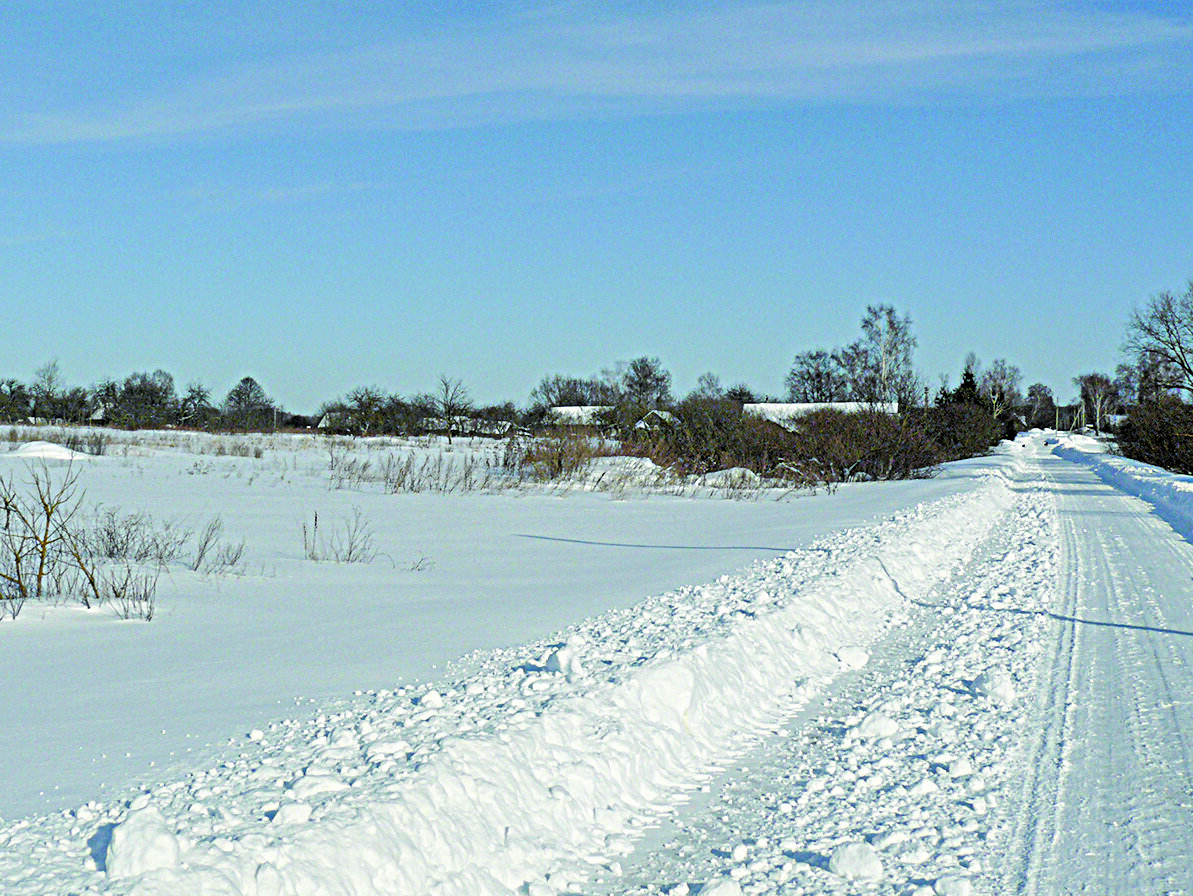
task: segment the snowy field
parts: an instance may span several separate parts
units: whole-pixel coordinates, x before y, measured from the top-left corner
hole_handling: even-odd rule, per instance
[[[73,462],[89,501],[196,533],[218,516],[224,543],[245,546],[232,568],[191,570],[190,554],[167,565],[152,622],[120,620],[111,611],[32,603],[1,625],[0,890],[5,893],[270,894],[452,894],[775,893],[1190,892],[1193,843],[1191,546],[1172,529],[1193,504],[1187,482],[1103,453],[1093,441],[1035,433],[987,458],[950,465],[935,480],[846,486],[831,494],[756,493],[735,501],[701,490],[635,488],[626,474],[616,489],[478,488],[394,494],[311,439],[276,439],[253,448],[164,433]],[[362,457],[417,451],[455,463],[496,449],[458,441],[456,445],[372,443]],[[371,541],[366,563],[330,560],[362,520]],[[20,476],[29,452],[0,454],[0,472]]]

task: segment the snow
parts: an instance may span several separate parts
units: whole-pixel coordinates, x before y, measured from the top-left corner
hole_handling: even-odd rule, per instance
[[[1004,672],[997,670],[987,670],[979,675],[974,681],[972,687],[974,693],[1004,704],[1011,704],[1016,698],[1016,692],[1011,678]]]
[[[90,497],[168,515],[160,500],[194,520],[216,511],[262,569],[209,577],[174,568],[158,619],[139,626],[56,607],[0,624],[0,651],[23,647],[5,709],[22,726],[0,754],[16,776],[68,779],[82,762],[55,739],[102,743],[122,726],[148,755],[170,743],[157,732],[162,704],[188,726],[215,692],[231,699],[206,717],[205,744],[155,769],[108,766],[109,786],[77,774],[75,797],[0,824],[0,889],[15,896],[47,892],[155,894],[557,894],[874,892],[943,894],[999,891],[1018,881],[1058,890],[1051,844],[1082,854],[1034,819],[1055,819],[1088,836],[1096,820],[1065,814],[1103,802],[1060,798],[1082,782],[1047,783],[1074,761],[1087,765],[1085,787],[1116,785],[1087,738],[1131,733],[1166,766],[1125,767],[1124,809],[1161,824],[1157,840],[1127,821],[1149,877],[1129,878],[1130,858],[1088,879],[1138,880],[1151,893],[1186,888],[1177,786],[1188,770],[1167,744],[1183,742],[1165,720],[1184,720],[1182,705],[1147,688],[1188,679],[1172,608],[1145,624],[1081,625],[1073,597],[1128,582],[1117,565],[1105,580],[1079,564],[1114,560],[1131,523],[1107,487],[1098,552],[1075,525],[1093,473],[1051,454],[1038,433],[926,482],[848,487],[835,494],[750,502],[585,493],[394,495],[317,486],[318,464],[296,447],[262,458],[225,458],[198,479],[185,472],[196,456],[163,448],[97,461],[85,470]],[[432,546],[435,568],[416,572],[393,562],[319,565],[303,559],[296,525],[315,505],[326,520],[360,506],[388,551],[416,536]],[[1065,669],[1112,655],[1149,673],[1132,677],[1122,730],[1082,722],[1055,688]],[[1150,524],[1129,555],[1158,586],[1143,595],[1175,594],[1158,558],[1193,570],[1187,544]],[[26,667],[38,650],[91,700],[91,718]],[[1090,638],[1159,639],[1157,651],[1071,652]],[[1113,703],[1095,666],[1074,683]],[[24,739],[45,743],[53,762],[39,765]],[[1107,763],[1137,755],[1110,744]],[[1112,592],[1123,611],[1132,592]]]
[[[65,447],[60,445],[44,441],[33,441],[22,445],[9,453],[10,457],[25,459],[38,459],[60,461],[90,460],[91,456]]]
[[[177,867],[181,852],[180,840],[171,832],[160,810],[150,804],[140,808],[130,811],[126,819],[112,830],[111,839],[106,852],[105,869],[111,879],[128,878],[163,869]]]
[[[844,527],[863,525],[899,509],[972,489],[974,480],[967,469],[936,480],[874,488],[843,487],[834,494],[751,501],[695,500],[631,491],[621,500],[604,493],[554,491],[386,494],[374,486],[334,488],[329,468],[328,440],[241,437],[112,432],[108,454],[76,467],[89,504],[141,512],[197,530],[219,516],[225,541],[245,543],[243,564],[228,573],[204,575],[174,563],[159,583],[157,618],[147,626],[120,622],[109,612],[29,603],[16,624],[0,620],[0,653],[9,671],[0,681],[5,716],[0,728],[0,818],[69,809],[97,797],[106,797],[274,721],[358,691],[440,679],[448,663],[472,651],[508,647],[549,636],[586,617],[634,605],[653,594],[710,581],[756,559],[779,556]],[[301,528],[317,511],[324,530],[350,518],[357,507],[371,524],[380,555],[370,564],[315,563],[304,557]],[[449,454],[443,442],[409,446],[362,440],[356,456],[375,463],[388,452],[414,450],[450,458],[492,444],[458,439]],[[0,452],[0,472],[23,477],[28,459]]]
[[[1187,539],[1193,540],[1193,476],[1176,475],[1157,467],[1116,455],[1107,453],[1107,442],[1087,436],[1071,434],[1055,438],[1058,445],[1055,454],[1069,461],[1086,466],[1104,482],[1151,505],[1162,518]]]
[[[860,841],[843,845],[834,850],[829,862],[829,871],[846,879],[867,882],[879,881],[883,875],[882,862],[877,852],[870,846]]]

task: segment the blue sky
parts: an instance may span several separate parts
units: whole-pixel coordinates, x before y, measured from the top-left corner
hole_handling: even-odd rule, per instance
[[[373,3],[44,2],[8,4],[0,36],[0,375],[25,378],[54,357],[71,385],[160,367],[222,395],[247,374],[292,410],[305,411],[360,384],[408,394],[431,389],[440,371],[464,379],[478,400],[525,399],[545,373],[593,374],[621,359],[657,354],[684,393],[705,370],[777,395],[795,352],[852,341],[867,304],[885,302],[911,314],[918,339],[917,366],[934,386],[943,372],[956,383],[965,354],[1006,358],[1068,399],[1074,374],[1114,367],[1130,307],[1193,276],[1193,13],[1182,3],[801,0],[794,3]]]

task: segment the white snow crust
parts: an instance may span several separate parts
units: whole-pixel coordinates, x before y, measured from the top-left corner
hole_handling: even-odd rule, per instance
[[[839,658],[846,649],[866,650],[908,601],[922,601],[980,544],[1013,500],[1006,477],[997,469],[974,489],[932,502],[700,586],[679,588],[627,610],[603,614],[569,629],[562,640],[478,655],[461,677],[428,687],[369,692],[327,714],[263,726],[213,767],[151,786],[129,806],[84,806],[61,836],[79,846],[105,833],[116,852],[92,849],[94,871],[81,869],[57,849],[36,849],[39,825],[19,825],[3,834],[7,850],[38,855],[38,869],[12,893],[38,893],[45,882],[135,894],[375,894],[561,892],[614,873],[643,827],[665,817],[715,768],[737,756],[759,735],[793,713],[849,666]]]
[[[349,698],[319,700],[282,718],[246,717],[237,738],[116,797],[0,824],[0,893],[277,895],[508,894],[611,896],[849,893],[965,896],[1028,885],[1053,892],[1099,858],[1078,855],[1067,843],[1106,828],[1088,808],[1103,804],[1117,774],[1129,783],[1119,824],[1139,853],[1096,865],[1103,879],[1149,892],[1178,892],[1189,881],[1187,813],[1177,795],[1187,776],[1176,725],[1188,714],[1178,696],[1188,679],[1189,614],[1178,595],[1193,570],[1191,551],[1142,506],[1109,489],[1091,505],[1091,482],[1118,477],[1149,500],[1185,504],[1183,483],[1101,453],[1083,440],[1047,446],[1054,434],[1032,434],[977,462],[948,470],[968,485],[718,576],[599,613],[516,647],[478,650],[427,681],[361,691]],[[1136,569],[1147,616],[1134,619],[1129,568]],[[1107,657],[1124,673],[1098,684]],[[1112,731],[1102,717],[1126,720]]]

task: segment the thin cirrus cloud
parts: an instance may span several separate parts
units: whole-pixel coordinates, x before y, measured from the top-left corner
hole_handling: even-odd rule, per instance
[[[894,103],[1189,90],[1193,55],[1193,26],[1155,15],[1078,3],[1002,2],[807,0],[799,2],[620,16],[555,8],[468,24],[456,23],[417,37],[397,37],[344,52],[300,55],[216,73],[169,87],[150,99],[128,104],[117,98],[92,108],[13,115],[0,129],[0,140],[10,143],[51,144],[187,137],[303,122],[339,127],[367,126],[414,130],[450,128],[505,121],[634,114],[791,103],[873,102]]]

